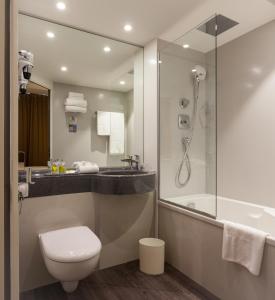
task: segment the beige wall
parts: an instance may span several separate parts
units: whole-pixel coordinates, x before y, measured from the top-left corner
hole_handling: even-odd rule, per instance
[[[223,232],[222,228],[161,206],[159,209],[159,230],[160,238],[164,239],[166,243],[166,261],[172,265],[199,284],[223,300],[274,300],[275,291],[275,287],[274,283],[275,279],[274,267],[275,261],[275,247],[267,244],[265,248],[263,262],[260,276],[255,276],[251,274],[244,268],[236,264],[223,261],[221,257],[222,249],[222,238]]]
[[[109,155],[108,137],[97,135],[97,120],[95,114],[96,110],[109,111],[113,111],[124,112],[125,116],[125,120],[127,120],[128,110],[128,101],[126,93],[105,90],[71,85],[59,83],[54,83],[52,94],[52,156],[55,158],[64,159],[69,166],[75,161],[84,160],[96,162],[100,166],[119,166],[124,155]],[[78,131],[75,133],[69,133],[68,128],[68,115],[64,110],[64,102],[70,92],[76,92],[83,93],[88,103],[88,109],[86,114],[77,114],[78,124]],[[125,144],[127,147],[127,134],[125,134]],[[124,153],[127,154],[127,148]],[[134,134],[134,132],[129,134]]]
[[[49,274],[44,264],[39,246],[38,235],[39,233],[71,226],[85,225],[92,229],[99,237],[103,246],[100,261],[100,268],[104,268],[115,265],[134,260],[138,258],[138,239],[145,237],[152,236],[154,227],[154,192],[136,195],[101,195],[93,193],[72,194],[38,198],[29,198],[24,201],[22,213],[20,217],[20,280],[21,290],[28,290],[39,286],[46,285],[55,281]]]
[[[218,194],[225,197],[275,207],[274,197],[275,193],[274,179],[275,157],[275,136],[274,132],[275,124],[275,61],[274,57],[275,49],[275,20],[225,45],[218,49],[218,177]]]
[[[3,166],[4,164],[4,105],[4,49],[5,27],[5,1],[1,0],[0,3],[0,62],[0,118],[1,122],[0,127],[0,137],[1,141],[0,146],[1,144],[0,151],[0,165]],[[1,167],[0,174],[0,300],[4,300],[4,171]]]

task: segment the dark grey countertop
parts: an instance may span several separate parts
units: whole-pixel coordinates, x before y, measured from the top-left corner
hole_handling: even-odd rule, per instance
[[[35,183],[29,185],[29,197],[41,197],[55,195],[78,193],[92,192],[104,194],[136,194],[149,192],[155,190],[155,172],[147,172],[143,171],[134,175],[128,175],[126,171],[130,171],[129,168],[101,168],[99,173],[93,174],[81,174],[77,173],[73,174],[69,174],[51,175],[48,170],[33,171],[32,180]],[[19,182],[25,182],[26,180],[25,172],[19,171]],[[125,174],[119,176],[115,171],[124,170]],[[109,172],[111,174],[106,174],[105,172]]]

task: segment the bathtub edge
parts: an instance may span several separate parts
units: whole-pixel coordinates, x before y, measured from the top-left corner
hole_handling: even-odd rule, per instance
[[[158,204],[163,207],[187,216],[194,218],[198,220],[215,226],[221,228],[225,227],[224,226],[223,222],[222,222],[219,220],[213,218],[213,219],[204,215],[190,211],[182,207],[176,206],[160,200],[158,200]],[[275,247],[275,238],[268,236],[266,239],[266,243],[274,247]]]

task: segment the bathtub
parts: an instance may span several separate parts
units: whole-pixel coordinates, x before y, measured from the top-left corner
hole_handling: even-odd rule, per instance
[[[166,245],[166,261],[172,265],[194,281],[222,300],[275,300],[275,289],[275,209],[267,207],[244,202],[238,200],[221,197],[217,197],[217,216],[215,219],[216,205],[215,196],[207,194],[198,194],[189,196],[169,198],[159,201],[158,210],[158,221],[159,237],[165,241]],[[224,261],[222,258],[223,220],[228,220],[257,228],[270,233],[266,241],[260,276],[255,276],[250,273],[243,267],[237,264]],[[197,210],[203,209],[203,214]]]
[[[222,221],[226,220],[250,226],[261,230],[269,233],[273,237],[275,238],[275,208],[271,208],[233,199],[218,196],[216,205],[216,196],[211,194],[194,194],[192,195],[176,197],[166,198],[163,200],[194,212],[201,213],[206,216],[212,217],[212,218],[216,216],[216,220]]]

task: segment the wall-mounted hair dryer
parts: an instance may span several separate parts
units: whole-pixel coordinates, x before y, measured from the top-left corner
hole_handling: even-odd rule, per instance
[[[19,52],[18,65],[19,86],[19,91],[21,94],[25,94],[27,90],[27,84],[31,77],[33,66],[34,68],[33,62],[34,56],[32,53],[25,50],[20,50]]]

